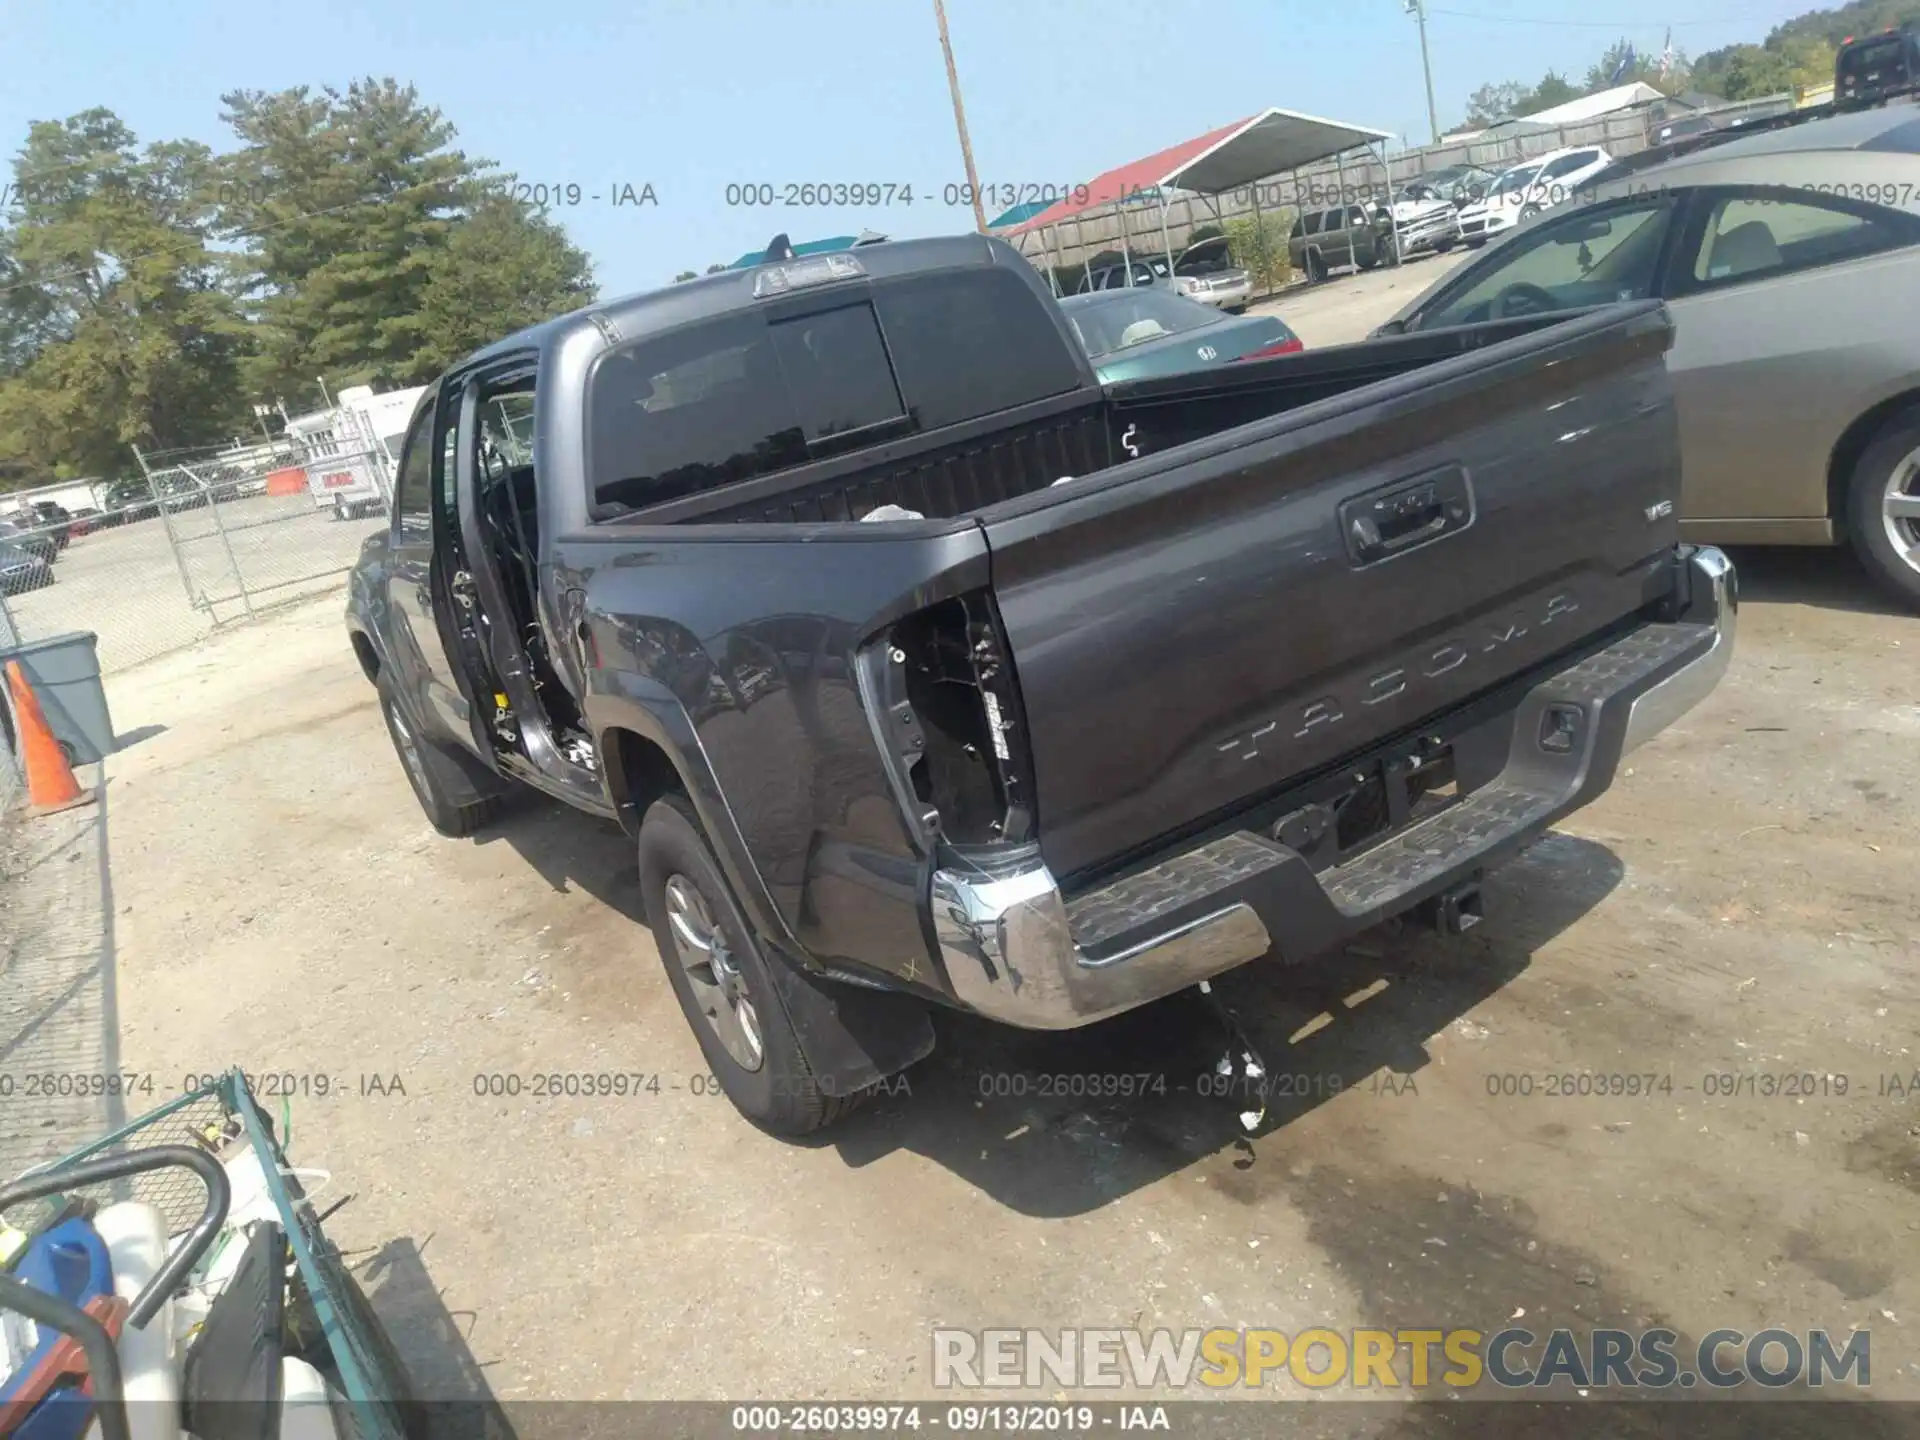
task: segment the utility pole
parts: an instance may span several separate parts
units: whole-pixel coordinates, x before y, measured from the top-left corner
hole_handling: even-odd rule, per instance
[[[1425,0],[1404,0],[1406,12],[1415,15],[1418,25],[1432,142],[1438,145],[1440,138],[1440,130],[1438,125],[1426,30]]]
[[[985,233],[988,228],[972,153],[963,104],[947,24],[943,0],[933,0],[941,46],[943,51],[968,189],[970,193],[978,232]]]

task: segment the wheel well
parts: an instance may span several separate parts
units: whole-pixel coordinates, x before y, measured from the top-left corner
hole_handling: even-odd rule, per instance
[[[377,654],[368,638],[359,631],[350,631],[350,640],[356,657],[365,676],[370,682],[378,683],[379,662]]]
[[[686,786],[668,754],[656,743],[634,732],[616,727],[605,731],[600,738],[599,749],[609,791],[621,823],[630,834],[637,836],[641,818],[655,801],[669,794],[686,794]]]
[[[1851,424],[1836,443],[1830,458],[1828,479],[1827,512],[1836,528],[1836,536],[1845,523],[1848,509],[1848,490],[1856,464],[1887,423],[1905,410],[1920,408],[1920,389],[1907,391],[1884,400],[1864,413]]]

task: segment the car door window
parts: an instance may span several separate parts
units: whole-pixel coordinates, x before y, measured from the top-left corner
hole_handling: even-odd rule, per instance
[[[1541,172],[1540,180],[1554,180],[1570,174],[1591,162],[1594,152],[1590,151],[1579,151],[1562,157],[1547,164]]]
[[[1646,298],[1656,293],[1660,256],[1673,211],[1672,201],[1663,198],[1630,203],[1599,211],[1584,209],[1553,221],[1499,249],[1438,297],[1436,305],[1420,316],[1416,328],[1425,329],[1480,322],[1545,311]]]
[[[1313,236],[1319,233],[1323,216],[1322,212],[1315,212],[1305,217],[1303,223],[1305,236]]]
[[[404,439],[395,487],[394,504],[396,524],[404,541],[431,540],[432,476],[432,443],[436,406],[430,401],[416,415]]]
[[[1334,233],[1341,232],[1344,228],[1343,220],[1344,214],[1343,209],[1336,208],[1325,211],[1322,218],[1321,227],[1323,233]]]
[[[1721,195],[1712,200],[1689,270],[1691,289],[1715,288],[1859,258],[1914,242],[1920,235],[1920,220],[1900,212],[1884,212],[1816,199],[1759,194]]]

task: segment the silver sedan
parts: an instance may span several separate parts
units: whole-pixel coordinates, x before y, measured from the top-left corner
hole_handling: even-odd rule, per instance
[[[1683,534],[1724,544],[1850,544],[1871,572],[1910,604],[1920,609],[1920,306],[1920,108],[1908,105],[1807,122],[1729,140],[1613,178],[1604,174],[1572,204],[1528,222],[1412,302],[1377,333],[1397,333],[1656,296],[1668,301],[1676,326],[1667,366],[1674,382],[1683,453]]]

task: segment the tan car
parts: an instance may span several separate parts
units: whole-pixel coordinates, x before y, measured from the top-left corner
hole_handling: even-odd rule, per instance
[[[1656,296],[1667,300],[1677,326],[1667,365],[1674,381],[1683,448],[1682,534],[1691,539],[1733,544],[1851,545],[1871,572],[1915,608],[1920,608],[1920,107],[1904,104],[1742,136],[1597,183],[1573,203],[1529,221],[1408,305],[1376,333],[1397,333]]]

